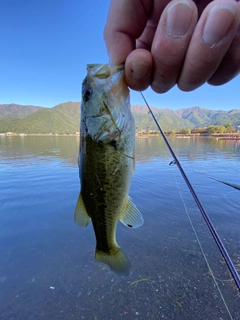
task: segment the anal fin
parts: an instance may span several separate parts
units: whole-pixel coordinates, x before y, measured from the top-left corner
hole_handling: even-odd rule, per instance
[[[80,192],[78,199],[75,209],[74,218],[74,222],[80,227],[86,227],[89,223],[91,218],[89,216],[86,210],[81,193]]]

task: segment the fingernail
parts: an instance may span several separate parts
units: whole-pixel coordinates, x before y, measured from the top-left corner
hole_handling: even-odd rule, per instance
[[[135,62],[132,62],[131,67],[132,75],[133,79],[139,80],[137,79],[142,79],[148,74],[149,70],[149,64],[147,62],[143,61],[139,61]]]
[[[170,5],[167,11],[166,28],[166,33],[171,37],[180,37],[184,36],[187,32],[189,28],[192,18],[192,7],[190,3],[188,1],[182,0],[183,1],[176,3],[172,3],[174,4]]]
[[[212,46],[216,45],[219,42],[226,36],[227,36],[229,29],[233,21],[236,14],[236,11],[234,7],[228,4],[223,5],[223,4],[216,7],[213,7],[210,11],[208,16],[204,27],[203,32],[202,38],[205,43],[207,43]]]

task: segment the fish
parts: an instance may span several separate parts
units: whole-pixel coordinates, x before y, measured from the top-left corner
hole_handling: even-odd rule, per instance
[[[129,90],[124,79],[124,65],[113,67],[107,64],[87,64],[87,74],[82,84],[82,94],[80,128],[79,173],[81,187],[74,214],[74,221],[80,227],[86,227],[92,221],[96,242],[95,257],[96,261],[101,262],[110,267],[112,271],[119,275],[129,275],[132,264],[116,242],[116,231],[118,220],[130,228],[140,227],[143,223],[142,215],[129,196],[130,183],[135,166],[135,123],[130,107],[130,99]]]

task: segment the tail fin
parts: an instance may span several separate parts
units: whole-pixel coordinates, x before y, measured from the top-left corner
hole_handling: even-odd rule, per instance
[[[116,245],[115,247],[111,249],[111,251],[106,253],[106,252],[101,251],[96,248],[96,256],[95,254],[96,261],[101,262],[109,266],[113,272],[114,272],[119,275],[129,275],[131,266],[130,262],[127,257],[121,249]]]

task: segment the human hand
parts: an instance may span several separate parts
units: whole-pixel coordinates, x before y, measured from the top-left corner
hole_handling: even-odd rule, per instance
[[[182,91],[192,91],[206,82],[212,85],[221,85],[231,80],[240,72],[240,4],[234,0],[216,0],[212,2],[208,0],[198,0],[196,5],[192,0],[112,0],[104,33],[105,41],[109,53],[111,65],[125,63],[125,77],[127,85],[134,90],[144,90],[150,85],[155,92],[160,93],[166,92],[176,84]]]

